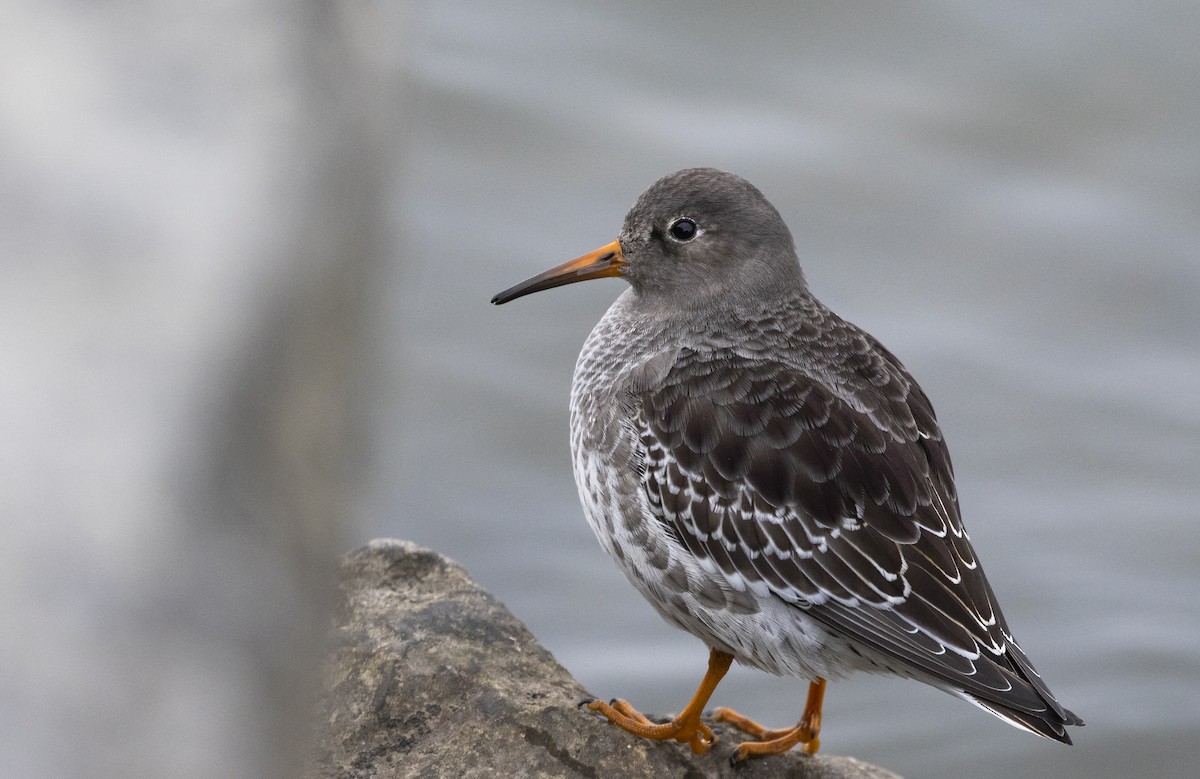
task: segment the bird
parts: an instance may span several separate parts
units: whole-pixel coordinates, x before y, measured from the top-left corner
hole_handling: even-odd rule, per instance
[[[700,755],[717,742],[703,710],[732,663],[811,681],[798,724],[772,730],[726,707],[711,714],[748,735],[731,757],[736,761],[782,753],[798,745],[807,755],[817,753],[826,681],[864,670],[912,678],[965,699],[1016,727],[1070,745],[1067,727],[1085,723],[1059,703],[1014,638],[962,523],[950,454],[929,398],[902,363],[873,336],[836,315],[810,292],[790,231],[780,213],[755,186],[733,173],[694,167],[662,177],[636,200],[614,242],[530,278],[492,297],[497,305],[546,289],[591,279],[619,277],[629,284],[588,335],[576,364],[570,398],[570,439],[574,475],[584,513],[603,549],[666,621],[698,637],[710,648],[707,671],[693,698],[673,720],[655,722],[622,699],[585,701],[586,708],[638,737],[681,742]]]

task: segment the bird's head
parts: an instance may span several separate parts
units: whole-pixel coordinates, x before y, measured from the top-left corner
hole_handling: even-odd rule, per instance
[[[771,297],[804,284],[790,232],[778,212],[754,186],[736,175],[708,168],[680,170],[659,180],[640,196],[627,215],[617,240],[589,253],[537,275],[495,296],[491,302],[500,304],[537,291],[594,278],[620,276],[630,283],[637,297],[651,305],[660,300],[670,300],[675,305],[724,300]]]

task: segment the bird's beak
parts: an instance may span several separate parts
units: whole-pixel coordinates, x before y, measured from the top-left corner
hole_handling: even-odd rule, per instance
[[[502,304],[525,295],[563,285],[596,278],[620,276],[624,261],[619,241],[613,242],[582,256],[538,274],[494,296],[490,301],[494,304]]]

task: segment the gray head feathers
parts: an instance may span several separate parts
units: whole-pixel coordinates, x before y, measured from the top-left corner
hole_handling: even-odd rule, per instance
[[[666,297],[681,305],[693,300],[723,299],[735,302],[745,298],[761,299],[804,289],[804,282],[790,232],[779,213],[757,188],[737,175],[709,168],[679,170],[659,180],[642,194],[627,215],[619,239],[625,263],[622,273],[638,295],[652,299]]]

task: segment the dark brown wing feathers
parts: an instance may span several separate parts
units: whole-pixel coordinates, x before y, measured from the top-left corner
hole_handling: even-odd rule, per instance
[[[795,367],[768,360],[747,358],[728,348],[711,351],[681,350],[675,363],[655,385],[637,390],[644,461],[643,484],[653,510],[687,549],[731,577],[765,583],[775,595],[799,607],[853,641],[895,659],[897,665],[969,696],[1044,735],[1067,741],[1063,724],[1079,719],[1060,708],[1012,639],[961,524],[949,455],[928,399],[893,356],[866,335],[862,346],[841,369],[848,380],[834,389]]]

